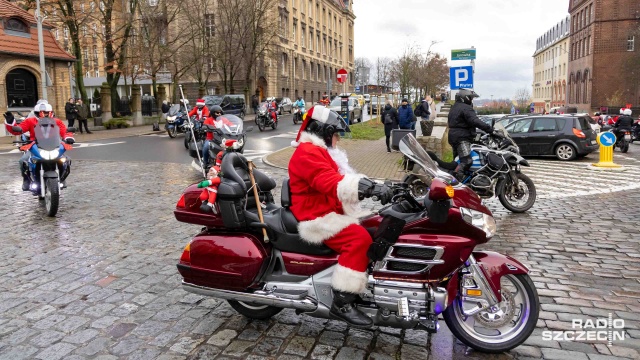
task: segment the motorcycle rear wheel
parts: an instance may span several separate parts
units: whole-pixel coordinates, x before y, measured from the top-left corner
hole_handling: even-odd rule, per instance
[[[496,305],[498,311],[492,312],[487,310],[471,316],[465,316],[461,310],[460,297],[455,298],[453,302],[443,313],[443,317],[448,327],[454,335],[458,339],[468,346],[479,351],[490,353],[498,353],[505,352],[518,346],[528,339],[535,328],[539,314],[540,302],[535,286],[529,276],[525,274],[514,275],[510,274],[502,277],[501,281],[503,292],[503,301]],[[516,301],[521,302],[515,305]],[[482,330],[478,332],[478,327]]]
[[[45,204],[45,208],[47,212],[47,216],[51,217],[55,216],[58,210],[59,202],[59,186],[58,179],[54,178],[49,178],[45,180],[46,187],[45,190],[45,198],[44,196]]]
[[[627,142],[625,141],[623,146],[621,148],[621,152],[623,153],[627,153],[629,149],[629,142]]]
[[[242,315],[251,319],[262,320],[268,319],[282,311],[284,309],[265,305],[260,305],[247,303],[231,300],[227,300],[230,306],[235,310]]]
[[[297,114],[293,116],[293,121],[296,126],[298,123],[298,118]]]
[[[514,189],[509,178],[499,181],[495,188],[500,202],[505,208],[515,213],[521,213],[530,209],[535,203],[537,194],[535,186],[533,182],[529,177],[522,173],[517,173],[516,175],[519,181],[519,189],[524,184],[528,193],[527,201],[522,206],[514,205],[512,202],[511,196],[515,196],[518,194],[513,194]]]

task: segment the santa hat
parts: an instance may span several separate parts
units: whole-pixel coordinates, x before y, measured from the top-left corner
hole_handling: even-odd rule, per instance
[[[228,139],[227,141],[226,139],[225,145],[226,149],[232,150],[230,149],[237,150],[240,148],[240,145],[238,141],[233,139]]]
[[[315,120],[324,123],[328,120],[331,110],[324,106],[320,105],[316,105],[307,111],[305,115],[299,131],[295,140],[291,142],[291,146],[295,148],[299,145],[301,134],[305,131],[308,124],[310,120]]]
[[[203,99],[197,99],[196,104],[196,106],[204,106],[205,104],[205,100]]]

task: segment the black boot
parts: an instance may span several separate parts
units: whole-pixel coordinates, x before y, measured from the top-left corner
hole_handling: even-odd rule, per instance
[[[333,289],[333,301],[330,312],[331,316],[335,318],[346,322],[354,327],[361,328],[370,328],[373,324],[372,319],[361,311],[356,308],[353,304],[357,295],[351,293],[341,292]]]
[[[28,176],[24,176],[23,174],[23,178],[22,189],[24,191],[29,191],[30,189],[30,180]]]
[[[213,210],[211,206],[209,205],[207,201],[203,201],[200,207],[200,210],[203,212],[208,213],[213,212]]]

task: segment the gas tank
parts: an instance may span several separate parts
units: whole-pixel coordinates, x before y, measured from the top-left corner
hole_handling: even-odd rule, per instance
[[[474,172],[480,169],[483,165],[480,154],[474,150],[471,150],[471,155],[473,162],[469,170],[469,171]],[[455,160],[458,163],[460,163],[459,157],[456,157]]]

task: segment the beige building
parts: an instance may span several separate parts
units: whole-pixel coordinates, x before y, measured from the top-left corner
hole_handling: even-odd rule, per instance
[[[552,28],[537,40],[536,45],[536,50],[533,56],[534,62],[534,80],[532,86],[532,94],[535,111],[540,113],[544,111],[548,111],[552,108],[566,105],[567,87],[567,68],[569,60],[570,28],[570,17],[568,16]]]

